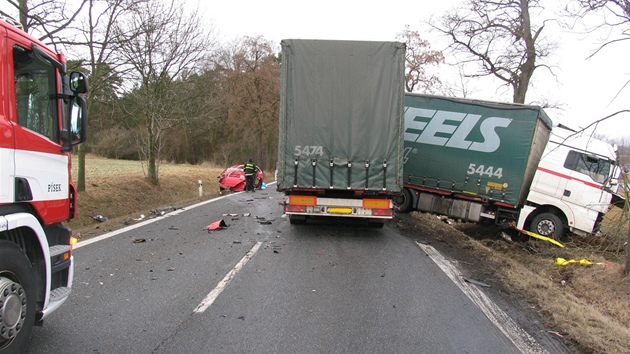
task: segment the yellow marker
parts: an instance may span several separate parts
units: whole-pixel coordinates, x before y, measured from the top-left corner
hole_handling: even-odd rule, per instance
[[[518,229],[515,227],[517,230],[528,235],[529,236],[536,238],[553,243],[559,247],[564,248],[564,245],[561,243],[551,238],[546,237],[532,232],[526,230],[522,230]]]
[[[609,266],[609,264],[601,262],[595,263],[593,263],[587,259],[575,260],[567,260],[563,258],[559,257],[558,256],[555,260],[555,265],[565,266],[569,264],[576,263],[582,265],[590,265],[594,264],[606,266]]]

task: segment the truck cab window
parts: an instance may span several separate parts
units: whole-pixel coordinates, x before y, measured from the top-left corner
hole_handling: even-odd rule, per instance
[[[592,178],[596,182],[604,184],[610,173],[611,164],[609,161],[585,154],[577,151],[571,150],[566,159],[564,165],[565,168],[585,174]]]
[[[54,141],[58,140],[57,134],[58,128],[56,101],[54,97],[56,90],[56,72],[54,67],[47,62],[41,59],[32,52],[21,47],[15,46],[13,50],[14,70],[14,75],[16,99],[17,119],[19,125],[33,131],[45,136]]]

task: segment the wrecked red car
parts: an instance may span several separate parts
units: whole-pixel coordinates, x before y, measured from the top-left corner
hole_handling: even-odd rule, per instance
[[[245,175],[243,169],[244,165],[240,164],[229,167],[222,172],[220,176],[218,176],[219,180],[219,187],[221,192],[229,190],[234,191],[241,191],[245,190]],[[256,165],[256,176],[254,184],[255,189],[259,189],[262,187],[263,183],[264,176],[262,170]]]

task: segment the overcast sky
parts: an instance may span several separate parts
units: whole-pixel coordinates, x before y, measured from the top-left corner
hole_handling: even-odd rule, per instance
[[[420,33],[422,38],[429,41],[433,49],[441,50],[448,44],[435,33],[429,31],[425,23],[432,15],[436,17],[462,2],[457,0],[392,0],[373,2],[350,0],[320,0],[316,1],[282,0],[267,2],[256,0],[180,0],[189,2],[191,9],[198,5],[203,19],[215,30],[226,43],[243,36],[262,36],[278,45],[284,38],[362,40],[373,40],[384,41],[395,40],[397,34],[403,31],[406,25]],[[589,60],[585,59],[602,43],[606,33],[579,34],[563,31],[555,22],[550,22],[544,30],[561,45],[549,63],[555,65],[555,77],[545,70],[539,68],[535,73],[527,95],[527,102],[544,101],[555,102],[563,108],[546,110],[555,123],[560,123],[579,128],[620,110],[630,109],[630,85],[615,99],[617,94],[630,79],[630,42],[622,42],[609,47]],[[469,81],[467,85],[471,98],[510,102],[513,92],[497,82],[479,81]],[[601,124],[597,131],[613,137],[630,136],[630,114],[626,113],[612,118]],[[443,65],[436,71],[442,81],[455,83],[459,81],[454,68]],[[556,0],[543,0],[550,4],[546,9],[550,17],[560,2]],[[0,8],[6,10],[7,2],[0,0]]]
[[[287,38],[361,40],[395,40],[397,35],[408,25],[431,43],[433,49],[443,49],[446,44],[436,33],[429,32],[425,22],[431,15],[438,16],[461,2],[453,0],[391,0],[379,2],[369,2],[350,0],[322,0],[309,2],[290,0],[277,0],[271,3],[251,0],[241,0],[236,3],[212,0],[201,3],[202,12],[224,39],[228,40],[240,36],[254,36],[261,35],[279,45],[280,40]],[[548,109],[548,113],[554,121],[572,126],[583,127],[612,113],[624,109],[630,109],[630,86],[611,103],[616,94],[630,78],[630,42],[614,45],[589,60],[585,60],[600,44],[605,33],[594,33],[589,35],[563,32],[557,24],[550,22],[545,30],[558,41],[561,46],[550,63],[555,64],[556,78],[542,68],[535,72],[527,97],[528,102],[545,100],[560,104],[564,109]],[[467,86],[474,91],[468,97],[511,102],[512,92],[496,82],[469,82]],[[599,127],[598,132],[611,136],[630,136],[630,114],[626,113],[610,119]],[[457,81],[457,77],[449,74],[457,71],[442,66],[438,71],[443,81]],[[560,2],[548,1],[555,6]]]

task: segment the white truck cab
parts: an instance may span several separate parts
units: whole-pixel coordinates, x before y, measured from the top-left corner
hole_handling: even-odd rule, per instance
[[[612,188],[617,182],[619,172],[616,167],[617,153],[616,148],[605,142],[582,133],[578,133],[561,127],[554,127],[533,179],[527,199],[527,203],[520,215],[517,226],[521,229],[530,224],[533,231],[545,235],[562,235],[563,230],[562,225],[566,225],[571,233],[582,234],[597,233],[604,214],[608,211],[613,194]]]

